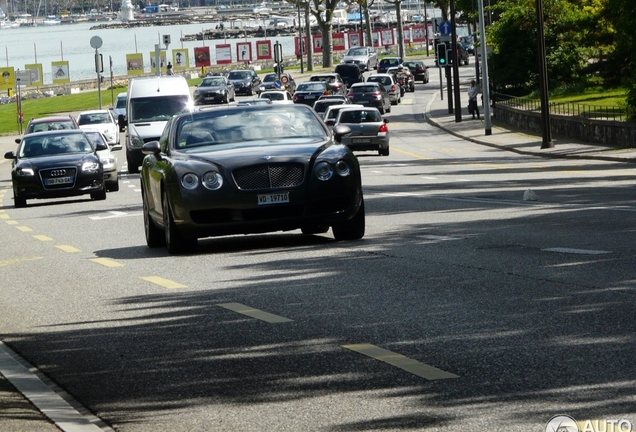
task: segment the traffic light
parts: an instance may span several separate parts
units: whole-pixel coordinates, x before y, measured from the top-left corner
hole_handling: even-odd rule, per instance
[[[446,44],[439,44],[438,43],[436,52],[437,56],[437,62],[440,67],[446,66],[448,65],[447,56],[447,51]]]

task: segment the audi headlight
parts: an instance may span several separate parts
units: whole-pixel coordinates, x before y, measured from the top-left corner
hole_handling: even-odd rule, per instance
[[[319,162],[315,165],[314,169],[314,173],[319,180],[326,181],[331,178],[333,174],[333,170],[331,165],[327,162]]]
[[[81,168],[82,172],[98,172],[100,167],[99,163],[95,162],[89,162],[91,161],[87,162],[84,162]]]
[[[203,186],[210,190],[216,190],[220,189],[223,184],[223,177],[219,172],[215,171],[207,171],[203,176]]]
[[[195,189],[198,185],[199,183],[199,179],[197,175],[193,173],[190,172],[183,175],[181,181],[182,186],[186,189],[191,190]]]
[[[24,177],[30,176],[34,176],[34,170],[31,168],[19,168],[16,170],[16,174],[19,176],[26,176]]]

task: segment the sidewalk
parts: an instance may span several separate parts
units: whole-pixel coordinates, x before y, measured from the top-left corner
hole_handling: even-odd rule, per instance
[[[439,91],[432,97],[425,109],[424,115],[427,122],[438,127],[455,136],[483,145],[522,154],[556,158],[571,158],[601,160],[636,163],[636,148],[630,148],[620,149],[552,137],[553,148],[541,149],[543,136],[530,134],[517,130],[512,130],[510,126],[492,120],[491,135],[486,135],[483,114],[483,106],[480,107],[481,120],[473,120],[467,111],[468,100],[467,91],[468,83],[462,83],[461,88],[461,99],[462,121],[458,123],[455,118],[455,114],[448,114],[448,99],[441,100]]]
[[[561,139],[553,139],[554,148],[541,149],[542,137],[512,130],[504,125],[493,122],[491,135],[485,135],[485,127],[483,119],[483,110],[481,106],[482,118],[473,120],[468,114],[465,108],[467,105],[466,84],[461,88],[462,102],[462,122],[456,122],[455,115],[448,113],[448,101],[440,98],[439,91],[434,95],[425,108],[424,115],[427,122],[438,127],[451,134],[478,144],[522,154],[556,158],[574,158],[636,163],[636,148],[618,149]],[[90,422],[76,421],[72,427],[58,423],[59,429],[27,399],[0,373],[0,404],[3,408],[0,414],[0,430],[7,432],[72,431],[106,430],[109,428],[100,428]],[[2,155],[16,149],[15,136],[0,136],[0,151]],[[9,192],[0,207],[10,207],[11,196]],[[0,164],[8,163],[8,160],[0,159]],[[304,75],[298,74],[298,78],[302,79]]]

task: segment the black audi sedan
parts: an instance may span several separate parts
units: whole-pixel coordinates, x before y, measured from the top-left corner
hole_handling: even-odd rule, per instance
[[[16,141],[19,145],[16,154],[12,151],[5,154],[4,158],[13,160],[12,167],[12,184],[14,196],[14,204],[16,208],[25,207],[28,199],[39,199],[69,197],[90,194],[91,198],[97,200],[106,200],[103,166],[96,151],[105,150],[109,147],[103,144],[93,147],[82,130],[77,129],[41,132],[31,133]]]
[[[147,245],[152,248],[166,246],[171,254],[195,251],[198,238],[239,234],[251,234],[300,229],[304,235],[326,233],[330,227],[336,240],[355,240],[364,237],[365,215],[359,163],[349,148],[339,142],[352,129],[340,125],[332,134],[311,107],[303,105],[275,105],[231,106],[174,116],[168,123],[159,141],[144,144],[142,150],[145,155],[141,175],[144,224]]]

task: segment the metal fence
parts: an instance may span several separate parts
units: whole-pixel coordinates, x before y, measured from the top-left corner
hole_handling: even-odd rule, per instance
[[[558,102],[549,102],[549,113],[552,114],[570,116],[577,116],[592,119],[622,121],[632,121],[636,120],[636,109],[628,107],[618,107],[595,105]],[[541,106],[540,100],[523,97],[516,97],[498,93],[496,96],[496,103],[521,110],[540,112]]]

